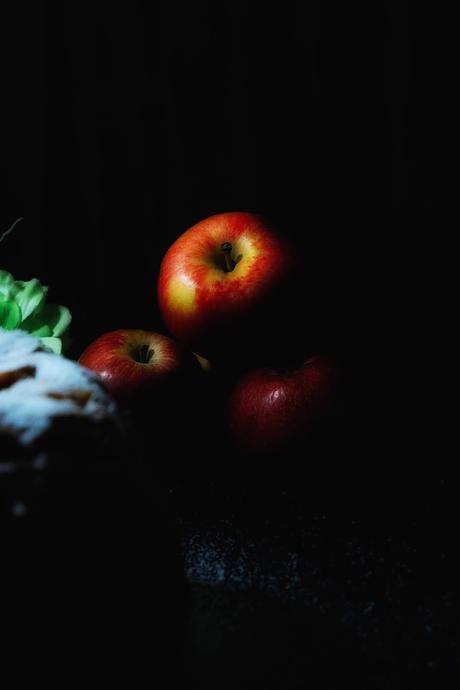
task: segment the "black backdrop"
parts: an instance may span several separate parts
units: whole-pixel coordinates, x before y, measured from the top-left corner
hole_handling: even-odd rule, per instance
[[[337,351],[348,364],[349,390],[359,405],[350,414],[357,438],[379,438],[378,445],[403,430],[411,458],[422,415],[431,429],[440,399],[437,380],[445,377],[443,368],[424,376],[428,361],[442,361],[442,328],[449,289],[444,282],[448,224],[445,219],[453,186],[446,172],[451,155],[446,100],[447,31],[433,11],[390,0],[380,3],[291,2],[280,4],[233,2],[131,2],[126,4],[18,2],[0,9],[0,46],[3,126],[0,135],[0,229],[5,230],[17,217],[25,218],[0,246],[0,264],[22,279],[37,276],[50,287],[50,299],[70,306],[74,318],[72,356],[76,357],[95,336],[112,328],[134,327],[163,330],[155,299],[155,285],[161,258],[172,241],[191,224],[213,213],[228,210],[246,210],[264,213],[305,252],[305,285],[293,309],[293,319],[308,320],[311,305],[324,314],[326,348]]]
[[[2,187],[0,227],[4,229],[19,215],[25,220],[1,247],[2,264],[21,277],[38,276],[51,287],[54,298],[73,309],[78,346],[107,328],[129,326],[154,327],[158,321],[153,290],[161,256],[176,236],[200,218],[225,210],[250,210],[266,213],[307,252],[306,274],[315,271],[331,293],[356,318],[350,336],[376,311],[376,301],[398,301],[397,266],[418,235],[417,226],[433,208],[438,190],[435,56],[437,47],[430,17],[410,13],[405,2],[363,3],[260,3],[198,1],[115,4],[19,2],[1,11],[2,109],[1,161]],[[308,293],[307,300],[322,298]]]
[[[293,318],[307,319],[312,303],[321,308],[330,327],[328,347],[342,353],[354,378],[357,400],[372,396],[376,406],[383,402],[384,436],[396,425],[396,409],[402,405],[403,427],[407,427],[408,411],[427,398],[427,378],[419,375],[439,344],[437,313],[445,299],[436,300],[437,270],[444,247],[441,211],[449,194],[445,166],[449,158],[443,85],[445,32],[433,12],[401,2],[365,3],[291,2],[286,3],[200,2],[133,2],[128,4],[17,2],[0,10],[0,53],[2,78],[1,181],[0,228],[5,229],[20,215],[25,219],[0,247],[0,264],[21,278],[39,277],[51,288],[50,299],[70,306],[73,314],[73,357],[100,332],[119,327],[162,329],[155,298],[155,284],[161,257],[174,239],[197,220],[225,209],[263,212],[305,252],[305,285]]]

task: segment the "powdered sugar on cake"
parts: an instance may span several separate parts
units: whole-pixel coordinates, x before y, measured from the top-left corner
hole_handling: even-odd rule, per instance
[[[60,418],[76,417],[87,418],[97,422],[108,419],[116,420],[116,406],[101,386],[96,375],[73,361],[43,350],[40,340],[20,331],[6,331],[0,328],[0,434],[5,433],[13,436],[23,446],[33,445]]]

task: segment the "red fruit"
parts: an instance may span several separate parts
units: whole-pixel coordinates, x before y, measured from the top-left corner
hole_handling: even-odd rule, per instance
[[[230,396],[228,414],[230,436],[237,447],[243,451],[257,453],[277,452],[302,442],[308,434],[316,430],[334,408],[336,387],[336,368],[327,357],[316,356],[306,360],[300,367],[287,371],[283,371],[268,367],[251,371],[242,378],[236,386]]]
[[[246,350],[249,346],[262,341],[264,329],[273,331],[273,324],[286,306],[279,308],[281,289],[292,272],[293,260],[290,249],[284,240],[258,216],[251,213],[234,212],[215,215],[196,224],[179,237],[169,249],[162,261],[158,283],[158,300],[165,323],[172,334],[206,357],[225,353],[233,355],[239,350]]]
[[[79,363],[97,373],[102,379],[107,389],[116,399],[126,402],[134,401],[147,396],[158,396],[169,389],[173,384],[199,372],[199,366],[194,356],[169,337],[157,333],[140,330],[123,329],[105,333],[90,344],[79,358]]]

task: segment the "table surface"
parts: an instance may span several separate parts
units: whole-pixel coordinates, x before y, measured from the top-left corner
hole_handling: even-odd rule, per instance
[[[188,667],[193,679],[193,687],[246,688],[283,688],[324,687],[329,689],[342,686],[345,679],[362,688],[457,687],[460,671],[458,618],[457,509],[454,484],[438,477],[425,476],[417,482],[407,476],[396,491],[389,481],[380,494],[364,491],[368,476],[360,486],[353,480],[331,492],[325,478],[309,492],[302,486],[275,481],[223,482],[180,483],[170,489],[171,504],[180,524],[185,571],[192,588],[192,612],[188,643]]]

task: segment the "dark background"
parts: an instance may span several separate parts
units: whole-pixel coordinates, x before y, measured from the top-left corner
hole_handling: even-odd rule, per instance
[[[439,37],[432,13],[410,12],[406,2],[344,4],[323,2],[268,4],[237,2],[132,2],[128,5],[17,3],[0,12],[2,77],[1,229],[21,215],[25,220],[2,247],[2,263],[22,278],[38,276],[51,287],[54,299],[70,306],[75,318],[74,331],[82,341],[111,327],[157,325],[154,286],[161,256],[172,241],[191,224],[217,211],[247,210],[265,213],[306,252],[306,275],[316,271],[335,300],[340,300],[356,323],[344,325],[356,344],[376,313],[382,324],[408,294],[403,294],[431,214],[436,213],[442,196],[441,139],[443,115],[439,99]],[[320,290],[305,300],[322,300]]]
[[[265,214],[296,241],[305,256],[305,287],[296,318],[302,319],[313,303],[330,316],[331,339],[350,361],[355,374],[370,367],[373,376],[396,367],[399,386],[404,388],[409,364],[428,351],[436,326],[435,279],[445,225],[441,220],[448,198],[445,107],[442,77],[445,71],[444,31],[433,11],[411,10],[407,2],[360,3],[349,5],[326,2],[267,4],[236,2],[133,2],[119,8],[102,4],[16,3],[2,8],[0,17],[2,76],[1,193],[0,228],[6,228],[20,215],[25,219],[1,246],[2,264],[19,277],[39,277],[51,287],[50,298],[72,308],[75,357],[99,333],[118,327],[162,328],[154,296],[160,258],[175,238],[195,222],[217,211],[248,210]]]
[[[173,240],[193,223],[213,213],[234,209],[264,213],[305,252],[305,284],[294,319],[307,318],[312,304],[330,316],[330,340],[349,362],[356,379],[367,380],[384,372],[378,387],[396,378],[405,395],[386,394],[399,401],[420,385],[419,368],[433,352],[442,300],[436,301],[439,268],[446,245],[445,209],[450,189],[445,171],[448,160],[444,79],[447,61],[445,28],[433,12],[401,2],[343,4],[323,2],[273,4],[234,2],[132,2],[119,8],[105,3],[64,4],[19,2],[2,7],[0,18],[0,53],[2,68],[1,196],[0,227],[5,230],[19,215],[25,219],[1,246],[1,263],[20,278],[38,277],[51,288],[50,299],[70,306],[73,314],[74,357],[99,333],[119,327],[162,328],[154,295],[160,259]]]
[[[244,210],[264,213],[305,255],[305,286],[295,306],[295,319],[307,319],[312,302],[327,314],[329,346],[346,364],[350,406],[347,412],[348,433],[337,441],[326,466],[340,469],[340,482],[316,495],[330,511],[327,532],[318,536],[346,554],[347,525],[355,544],[363,539],[365,557],[356,579],[364,578],[368,560],[376,573],[375,558],[388,559],[399,599],[391,628],[384,627],[394,605],[387,600],[378,622],[392,640],[374,666],[371,652],[367,681],[391,666],[393,687],[414,667],[418,674],[432,668],[454,648],[452,605],[447,616],[443,596],[453,596],[453,562],[444,558],[456,528],[454,485],[445,480],[440,436],[433,441],[436,376],[443,372],[439,332],[438,271],[444,249],[444,218],[451,187],[447,180],[446,115],[442,77],[444,70],[444,28],[434,15],[404,2],[360,3],[282,3],[208,2],[172,3],[17,3],[0,11],[1,92],[3,124],[0,136],[0,233],[21,215],[24,219],[0,247],[0,265],[22,279],[38,277],[50,287],[50,299],[69,306],[73,314],[74,357],[94,336],[116,327],[162,328],[154,293],[161,256],[176,237],[193,223],[217,211]],[[434,617],[438,622],[437,656],[425,638],[416,655],[395,653],[397,630],[403,628],[408,650],[416,627],[414,610],[419,612],[421,631]],[[342,521],[352,505],[357,509],[359,531]],[[340,593],[348,566],[345,555],[333,587]],[[242,522],[253,509],[254,494],[246,487]],[[178,493],[179,509],[194,502],[183,488]],[[436,460],[424,470],[421,462],[422,450]],[[189,532],[196,528],[192,509],[185,521]],[[370,549],[366,525],[380,546]],[[214,508],[224,512],[221,493]],[[384,549],[390,531],[395,545]],[[358,585],[355,603],[365,595]],[[328,587],[320,577],[315,587]]]
[[[61,4],[16,2],[0,9],[1,88],[3,125],[0,137],[0,228],[5,229],[20,215],[25,218],[1,246],[1,264],[20,278],[38,277],[51,288],[49,299],[69,306],[73,315],[73,357],[98,335],[113,328],[134,327],[163,330],[154,295],[160,259],[175,238],[193,223],[217,211],[245,210],[263,213],[304,252],[305,282],[292,310],[293,321],[307,321],[312,308],[324,314],[325,346],[341,355],[353,383],[349,390],[383,439],[427,415],[427,429],[434,422],[430,403],[440,396],[433,381],[442,371],[423,377],[428,362],[443,356],[442,323],[448,292],[445,264],[448,253],[446,211],[452,188],[445,170],[451,156],[447,130],[446,68],[448,61],[446,27],[432,9],[412,8],[405,2],[362,3],[294,2],[273,5],[239,2],[133,2],[119,7],[105,3]],[[416,434],[407,436],[410,447]]]

